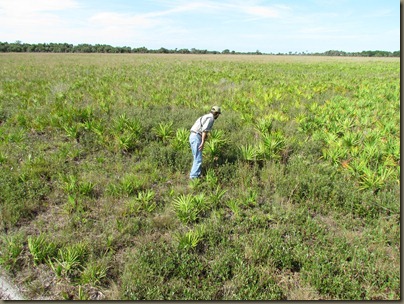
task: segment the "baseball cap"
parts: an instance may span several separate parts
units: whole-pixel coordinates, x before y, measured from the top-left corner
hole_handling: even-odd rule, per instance
[[[213,113],[217,113],[221,114],[221,108],[218,106],[214,106],[211,108],[211,112]]]

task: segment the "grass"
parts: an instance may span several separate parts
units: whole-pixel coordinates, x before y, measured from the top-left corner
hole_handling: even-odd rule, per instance
[[[400,300],[400,135],[399,126],[400,96],[399,59],[363,58],[323,58],[291,56],[240,56],[57,54],[0,54],[0,231],[0,266],[8,271],[16,283],[25,286],[28,298],[83,300],[97,299],[124,300]],[[202,180],[188,180],[192,157],[188,142],[189,129],[195,119],[208,111],[212,104],[219,104],[223,110],[205,147]]]

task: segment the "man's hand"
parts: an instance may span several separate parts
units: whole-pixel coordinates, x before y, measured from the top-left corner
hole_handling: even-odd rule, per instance
[[[202,151],[203,150],[205,141],[207,137],[207,132],[202,132],[202,138],[200,146],[198,148],[199,151]]]

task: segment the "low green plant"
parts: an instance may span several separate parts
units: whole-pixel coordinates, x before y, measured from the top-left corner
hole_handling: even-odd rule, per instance
[[[169,139],[171,139],[174,133],[173,128],[173,122],[171,121],[164,123],[159,123],[158,126],[154,127],[153,130],[157,137],[159,139],[163,142],[165,143],[168,142]]]
[[[147,190],[139,191],[135,197],[130,200],[129,199],[128,205],[129,211],[131,214],[135,214],[143,210],[149,213],[153,212],[157,206],[157,205],[154,199],[155,197],[155,193],[154,191],[150,189],[145,189]]]
[[[1,238],[1,242],[2,248],[0,251],[0,265],[8,270],[19,269],[17,264],[21,254],[23,250],[23,237],[20,233],[16,235],[6,235]]]
[[[82,269],[86,260],[88,253],[87,246],[83,243],[79,243],[69,246],[63,247],[58,250],[58,254],[56,258],[52,259],[48,257],[48,262],[52,269],[53,269],[57,276],[62,277],[68,277],[72,275],[74,271]]]
[[[250,144],[248,144],[240,146],[239,150],[241,155],[241,159],[249,162],[253,162],[257,160],[257,150],[254,146]]]
[[[28,248],[33,258],[35,266],[45,262],[55,256],[57,252],[57,246],[54,242],[50,241],[48,237],[43,234],[41,234],[37,236],[29,236],[27,240],[28,242]]]
[[[69,125],[71,124],[65,124],[63,127],[64,131],[65,129],[66,134],[68,137],[73,139],[77,141],[78,141],[80,134],[81,129],[81,125],[79,124],[75,124]]]
[[[59,174],[59,175],[62,180],[62,185],[63,191],[64,189],[67,194],[75,194],[77,190],[78,186],[78,180],[77,176],[73,175],[68,175],[66,176],[62,174]]]
[[[226,202],[226,206],[232,211],[235,216],[238,216],[240,212],[240,204],[238,200],[234,199],[231,199]]]
[[[80,275],[80,280],[81,284],[90,284],[94,286],[100,285],[107,276],[107,272],[110,267],[108,265],[105,260],[95,260],[97,261],[92,261],[86,264]]]
[[[262,135],[269,134],[270,134],[273,128],[273,119],[270,117],[262,117],[257,120],[254,125],[256,130]]]
[[[85,291],[81,285],[78,286],[78,290],[77,299],[80,301],[85,301],[89,300],[89,296]]]
[[[212,188],[216,187],[218,184],[218,177],[217,177],[215,172],[212,168],[208,168],[207,172],[206,173],[205,180],[209,187]]]
[[[7,155],[3,152],[0,151],[0,164],[1,164],[5,163],[7,159]]]
[[[263,146],[264,148],[262,154],[264,159],[278,159],[280,158],[279,151],[283,148],[285,144],[285,140],[283,135],[279,132],[273,132],[275,133],[268,134],[264,134],[263,137]]]
[[[185,195],[183,194],[174,199],[173,204],[174,209],[177,214],[177,215],[182,222],[187,224],[188,223],[192,223],[196,221],[201,210],[198,207],[198,202],[192,194]]]
[[[144,209],[145,210],[150,213],[150,212],[154,211],[157,206],[157,205],[154,199],[156,195],[154,191],[150,189],[145,189],[147,190],[141,191],[139,192],[137,198],[142,204],[142,205]]]
[[[188,143],[189,135],[189,130],[188,130],[184,128],[180,128],[176,130],[175,136],[173,139],[173,145],[176,149],[181,150],[189,147],[189,141]]]
[[[184,234],[179,234],[176,236],[178,244],[178,248],[181,250],[191,250],[196,248],[199,243],[203,240],[203,232],[200,230],[194,229],[196,230],[192,230],[188,231]]]
[[[131,152],[136,148],[138,141],[137,137],[133,132],[129,131],[123,131],[125,132],[121,133],[114,134],[115,149],[115,153],[116,152],[120,151],[125,153],[130,152]]]
[[[359,183],[360,185],[359,189],[361,190],[365,190],[370,189],[377,192],[378,191],[384,186],[389,177],[393,174],[393,170],[389,168],[382,168],[378,171],[374,171],[367,167],[363,167],[361,179]]]
[[[67,201],[64,205],[63,208],[66,213],[70,215],[75,214],[80,214],[84,212],[85,207],[81,198],[74,195],[68,195],[68,197]]]
[[[112,192],[118,191],[121,194],[128,196],[134,195],[136,192],[143,188],[144,184],[144,180],[139,176],[132,173],[129,173],[125,175],[120,179],[116,190],[111,189]]]
[[[220,185],[217,185],[214,191],[212,191],[209,197],[209,199],[213,206],[217,206],[221,201],[224,196],[227,192],[227,190],[226,189],[222,189]]]
[[[80,182],[78,185],[78,192],[83,195],[85,196],[92,197],[94,194],[94,192],[96,184],[90,181],[83,181],[85,182]]]

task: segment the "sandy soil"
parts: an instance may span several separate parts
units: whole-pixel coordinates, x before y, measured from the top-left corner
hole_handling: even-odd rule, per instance
[[[0,273],[0,302],[4,302],[1,300],[24,300],[23,296],[22,296],[17,287],[13,286],[9,281],[4,275]]]

